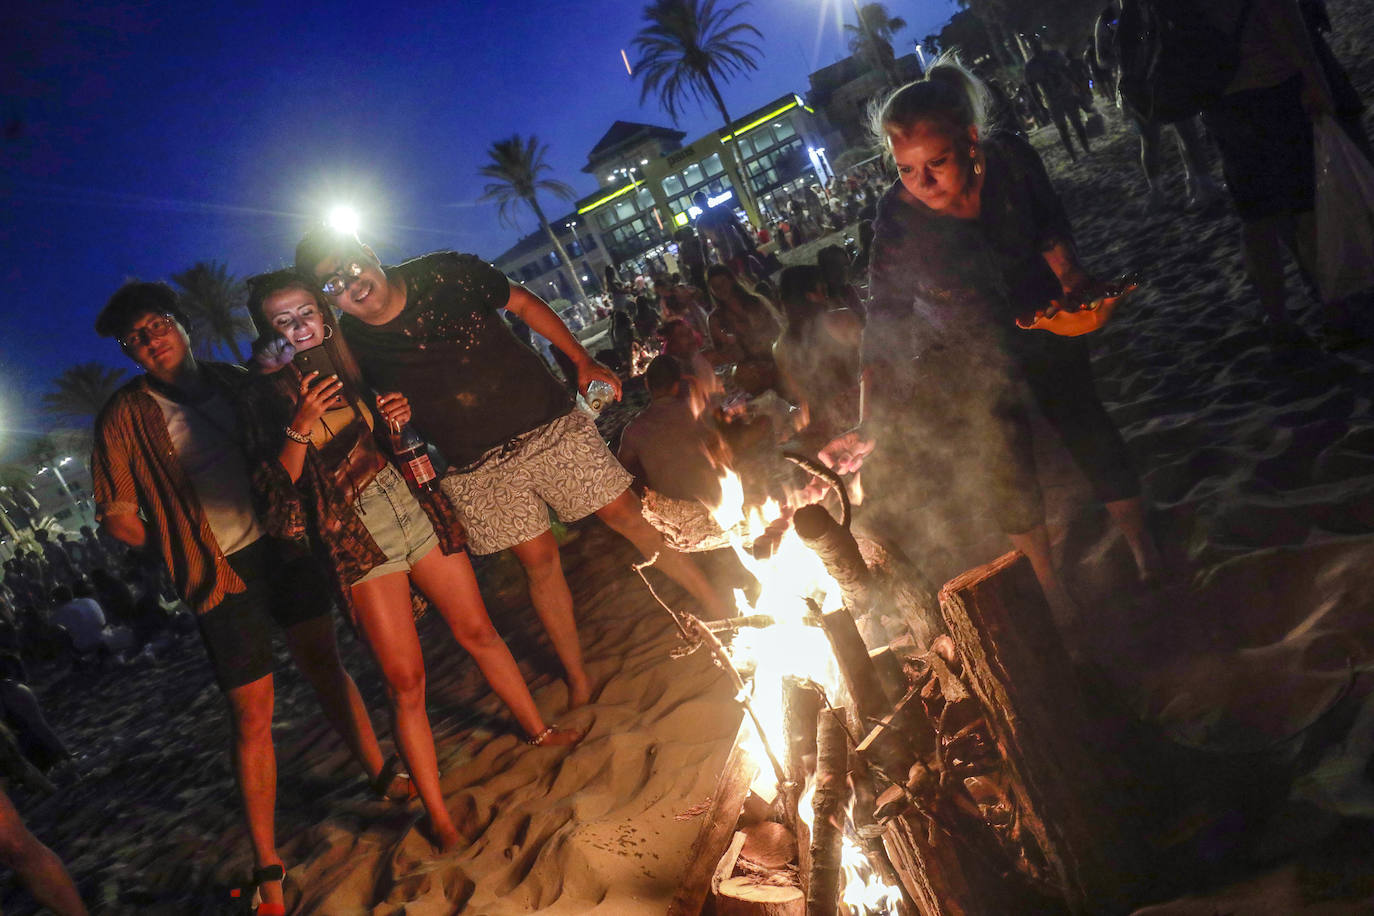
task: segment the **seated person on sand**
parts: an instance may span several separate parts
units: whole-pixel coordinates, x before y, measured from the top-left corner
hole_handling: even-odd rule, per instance
[[[708,617],[726,616],[730,610],[690,558],[665,548],[661,536],[644,518],[628,473],[617,463],[588,415],[575,409],[571,393],[498,317],[502,310],[512,311],[573,361],[577,390],[584,393],[591,381],[606,381],[620,398],[621,379],[593,359],[544,301],[477,257],[445,250],[386,267],[357,237],[320,229],[306,236],[296,249],[296,270],[307,272],[343,314],[339,327],[366,378],[379,389],[404,393],[413,412],[413,425],[450,463],[439,484],[466,529],[471,551],[482,555],[511,548],[528,575],[531,600],[567,673],[570,706],[588,703],[593,688],[584,667],[571,598],[550,524],[550,507],[565,524],[593,514],[622,536],[697,599]]]
[[[699,416],[719,404],[722,392],[722,387],[713,367],[701,352],[699,334],[683,319],[671,319],[660,328],[664,354],[675,360],[683,376],[683,383],[679,388],[679,396],[691,402],[695,413]]]
[[[2,652],[0,656],[0,714],[14,733],[21,751],[39,770],[45,772],[73,755],[48,722],[37,697],[27,683],[27,671],[20,657],[12,652]]]
[[[113,657],[133,646],[133,634],[126,628],[110,628],[107,624],[104,612],[99,603],[93,598],[90,586],[81,581],[74,589],[63,585],[54,589],[52,596],[54,608],[49,617],[49,624],[65,629],[70,639],[72,648],[79,656],[101,651]]]
[[[285,913],[281,883],[285,873],[275,839],[276,760],[271,727],[274,701],[272,629],[281,628],[296,666],[313,688],[326,717],[373,782],[383,773],[383,758],[360,694],[339,658],[331,612],[331,590],[299,527],[299,496],[282,466],[269,461],[250,462],[248,455],[261,451],[264,432],[248,423],[245,390],[251,379],[242,367],[197,360],[175,290],[164,283],[128,282],[113,295],[96,320],[96,333],[113,338],[143,372],[113,394],[97,418],[92,461],[93,490],[101,526],[130,547],[160,553],[180,596],[193,610],[217,684],[226,698],[232,726],[231,756],[255,862],[254,883],[263,901],[259,916]]]
[[[663,534],[667,542],[678,549],[694,551],[723,547],[728,545],[710,510],[721,502],[720,474],[729,463],[728,450],[707,414],[698,413],[685,390],[691,379],[683,374],[677,361],[667,353],[652,360],[644,376],[652,401],[623,429],[617,458],[634,475],[635,487],[641,491],[645,517]]]
[[[437,489],[424,490],[398,472],[395,455],[377,440],[410,421],[407,399],[397,393],[370,394],[321,296],[293,271],[282,270],[250,279],[248,309],[262,336],[258,364],[271,371],[259,406],[263,426],[280,433],[265,438],[270,458],[279,461],[303,495],[307,529],[328,561],[339,600],[371,650],[387,685],[398,748],[428,814],[436,843],[445,849],[460,840],[441,793],[437,760],[425,704],[425,669],[411,606],[411,584],[434,604],[454,635],[523,728],[531,745],[573,744],[581,734],[546,725],[509,650],[489,620],[465,546],[462,525]],[[284,357],[322,347],[338,374],[303,373]]]
[[[802,440],[810,449],[819,448],[859,422],[862,320],[827,297],[825,277],[819,267],[806,265],[785,268],[778,283],[787,326],[773,348],[782,384],[788,398],[805,412],[806,421],[800,432]]]
[[[746,290],[728,267],[719,264],[711,267],[708,273],[708,283],[715,306],[709,317],[710,338],[720,361],[734,364],[734,379],[739,388],[751,395],[756,395],[773,386],[776,380],[776,369],[771,350],[780,330],[780,325],[771,305],[763,298]]]

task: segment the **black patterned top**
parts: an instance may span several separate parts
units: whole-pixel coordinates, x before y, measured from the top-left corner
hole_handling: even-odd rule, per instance
[[[472,255],[446,251],[422,256],[386,269],[389,278],[403,280],[408,291],[403,312],[385,325],[373,326],[345,314],[340,321],[342,331],[369,382],[378,391],[400,391],[410,400],[415,428],[440,450],[450,464],[461,468],[489,449],[568,413],[573,404],[569,393],[530,346],[517,339],[499,313],[509,300],[510,283],[498,269]]]
[[[1056,241],[1072,242],[1072,229],[1038,154],[1022,137],[996,132],[983,140],[986,167],[979,217],[965,220],[940,215],[904,194],[898,182],[879,201],[871,260],[870,298],[865,336],[865,363],[907,360],[933,348],[960,347],[973,362],[1002,353],[1020,343],[1027,332],[1017,330],[1014,319],[1043,307],[1062,293],[1060,283],[1042,256]]]

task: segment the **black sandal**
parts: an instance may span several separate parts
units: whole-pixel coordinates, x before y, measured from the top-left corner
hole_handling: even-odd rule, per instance
[[[260,887],[263,883],[276,882],[284,882],[285,874],[284,866],[280,863],[254,868],[250,882],[245,885],[231,889],[229,895],[235,902],[247,900],[247,913],[257,916],[285,916],[286,912],[285,904],[266,904],[262,902]]]
[[[403,768],[402,762],[397,754],[393,754],[386,761],[376,777],[371,781],[370,786],[375,795],[384,800],[396,802],[407,802],[418,794],[409,773]],[[399,780],[404,780],[404,789],[393,788]]]

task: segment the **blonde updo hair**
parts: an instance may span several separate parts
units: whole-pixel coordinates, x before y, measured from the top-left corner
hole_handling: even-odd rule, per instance
[[[919,121],[935,121],[954,133],[962,133],[972,126],[983,132],[988,93],[983,82],[960,62],[956,51],[952,49],[942,53],[928,68],[923,78],[898,88],[870,110],[870,129],[876,142],[890,159],[893,137],[904,137]]]

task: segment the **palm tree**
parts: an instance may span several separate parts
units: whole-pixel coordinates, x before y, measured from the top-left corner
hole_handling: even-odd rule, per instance
[[[901,81],[895,65],[895,55],[891,42],[895,34],[908,26],[905,20],[890,14],[885,5],[879,2],[869,2],[857,8],[858,23],[854,25],[845,24],[844,29],[850,35],[849,44],[851,51],[881,73],[890,85],[896,85]]]
[[[676,124],[683,105],[690,99],[702,104],[708,99],[720,116],[727,131],[732,120],[717,83],[759,68],[755,58],[763,53],[747,36],[762,38],[762,33],[752,24],[741,22],[730,23],[731,18],[750,3],[746,0],[718,9],[716,0],[655,0],[643,10],[642,18],[646,24],[632,41],[639,57],[631,68],[642,80],[641,103],[652,93],[656,93],[660,104]],[[740,178],[744,200],[752,204],[753,194],[732,143],[726,142],[726,149]]]
[[[113,368],[98,362],[85,362],[66,369],[53,380],[53,390],[43,395],[43,408],[56,419],[79,426],[89,426],[109,398],[123,382],[127,373],[122,369]]]
[[[496,200],[499,204],[499,218],[503,224],[514,226],[513,214],[516,203],[524,203],[533,211],[540,225],[552,243],[560,259],[569,270],[578,298],[584,302],[587,297],[580,280],[579,273],[552,228],[537,199],[537,192],[545,191],[567,200],[575,198],[574,190],[561,180],[539,177],[552,168],[545,161],[547,145],[539,143],[533,134],[525,141],[517,134],[507,139],[495,141],[488,150],[489,162],[478,170],[480,174],[493,180],[485,186],[481,200]]]
[[[241,335],[254,336],[254,327],[244,308],[246,291],[243,283],[228,272],[225,265],[213,261],[198,262],[188,269],[172,276],[172,280],[181,290],[180,301],[189,318],[197,327],[195,350],[199,356],[212,356],[221,346],[229,349],[240,364],[246,361],[238,339]]]

